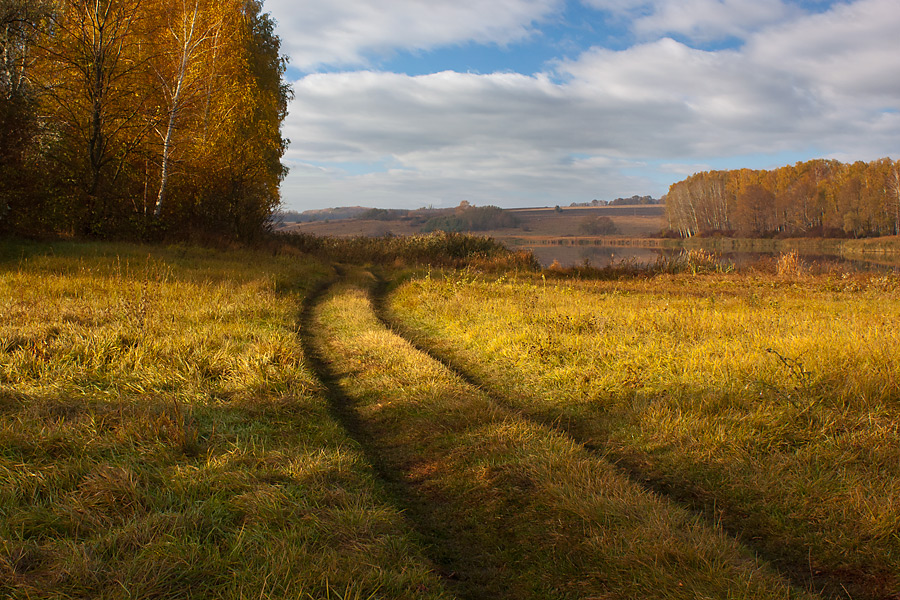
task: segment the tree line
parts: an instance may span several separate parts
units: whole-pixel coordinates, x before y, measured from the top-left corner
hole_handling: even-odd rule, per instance
[[[435,216],[427,220],[422,227],[424,233],[440,231],[447,232],[461,232],[484,231],[495,229],[512,228],[518,226],[519,220],[515,215],[496,206],[473,206],[467,201],[463,201],[453,210],[453,214]]]
[[[280,161],[287,143],[280,134],[291,90],[282,80],[286,65],[271,17],[263,11],[261,0],[0,0],[0,230],[29,235],[49,233],[101,237],[184,235],[201,232],[236,238],[252,237],[264,229],[279,201],[279,184],[287,172]]]
[[[569,205],[571,207],[589,207],[610,206],[653,205],[662,203],[660,199],[656,199],[649,195],[642,196],[636,195],[631,196],[633,197],[625,198],[620,197],[610,201],[594,199],[590,202],[586,202],[580,203],[574,202]]]
[[[749,170],[709,171],[696,174],[671,186],[665,200],[669,227],[684,237],[708,234],[721,234],[747,236],[793,236],[860,237],[900,234],[900,162],[885,158],[870,162],[856,162],[848,164],[833,160],[814,160],[772,170]]]

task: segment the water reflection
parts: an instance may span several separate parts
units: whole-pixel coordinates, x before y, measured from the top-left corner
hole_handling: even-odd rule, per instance
[[[614,263],[627,262],[645,265],[653,264],[663,257],[675,257],[685,251],[679,248],[651,248],[632,246],[588,245],[566,244],[564,238],[552,244],[521,245],[516,248],[531,250],[544,268],[556,263],[563,268],[584,264],[586,260],[591,266],[602,268]],[[858,270],[884,269],[900,271],[900,256],[882,255],[850,258],[835,254],[798,251],[800,257],[806,264],[837,265]],[[721,252],[711,248],[702,248],[720,258],[722,262],[740,267],[758,262],[763,259],[779,256],[782,252],[740,251]]]

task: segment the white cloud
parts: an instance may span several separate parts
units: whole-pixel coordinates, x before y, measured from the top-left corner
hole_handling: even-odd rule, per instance
[[[267,0],[265,7],[277,20],[284,51],[291,57],[291,64],[303,70],[310,70],[324,65],[339,66],[366,65],[369,53],[388,54],[397,50],[426,50],[438,47],[471,42],[504,45],[526,38],[535,33],[534,24],[561,10],[565,0],[393,0],[386,2],[367,0]]]
[[[631,19],[631,29],[643,39],[659,35],[679,34],[698,41],[709,41],[725,39],[730,37],[743,38],[762,27],[776,23],[801,11],[784,0],[582,0],[589,6]]]
[[[893,0],[863,0],[816,15],[807,15],[747,35],[744,47],[730,50],[700,51],[666,37],[619,51],[595,48],[572,60],[557,63],[553,73],[529,75],[513,73],[477,74],[446,72],[420,76],[368,71],[308,75],[295,83],[295,98],[285,132],[293,141],[287,160],[298,166],[283,191],[288,203],[303,206],[350,203],[389,206],[453,205],[464,199],[481,203],[550,205],[643,193],[662,193],[661,184],[636,175],[649,173],[648,161],[663,165],[656,172],[670,172],[673,181],[694,168],[729,156],[770,155],[814,148],[823,153],[869,159],[900,152],[900,79],[900,45],[895,39],[900,17]],[[353,164],[379,163],[378,173],[354,174]]]
[[[663,163],[659,168],[662,172],[675,174],[683,178],[699,172],[711,170],[710,165],[703,163],[686,164],[678,163]]]
[[[754,36],[748,45],[747,54],[758,64],[778,65],[783,70],[808,83],[812,91],[828,102],[853,104],[865,109],[887,104],[896,107],[900,94],[900,38],[900,8],[895,0],[860,0],[850,5],[838,4],[830,11],[769,29]]]
[[[743,38],[761,27],[781,21],[792,12],[791,8],[781,0],[669,0],[659,4],[656,11],[649,15],[637,19],[634,24],[635,32],[646,37],[654,34],[677,33],[695,40],[709,41],[731,37]]]
[[[415,77],[390,73],[358,72],[310,75],[295,84],[296,101],[286,130],[289,137],[303,142],[294,144],[287,158],[299,164],[321,162],[336,164],[380,161],[389,156],[395,169],[366,175],[331,177],[336,196],[364,195],[367,199],[380,198],[395,206],[402,197],[407,205],[453,205],[464,199],[480,203],[507,204],[518,199],[534,203],[551,197],[553,203],[589,200],[602,192],[612,193],[612,186],[640,191],[648,184],[616,173],[622,161],[608,162],[587,157],[605,143],[603,135],[585,136],[595,114],[577,98],[567,97],[565,89],[543,77],[514,74],[477,75],[447,72]],[[323,184],[323,174],[306,168],[294,181],[304,180],[295,193],[309,198]],[[295,192],[285,188],[286,198]],[[609,189],[600,190],[604,180]]]

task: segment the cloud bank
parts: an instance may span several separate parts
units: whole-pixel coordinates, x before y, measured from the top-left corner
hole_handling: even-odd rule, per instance
[[[266,0],[265,9],[276,16],[282,33],[283,49],[291,58],[291,65],[306,71],[322,66],[357,66],[367,64],[370,56],[401,50],[427,50],[448,45],[468,43],[487,44],[510,44],[536,34],[535,25],[561,10],[565,0],[393,0],[386,2],[367,0]]]
[[[900,151],[900,51],[900,13],[892,0],[859,0],[814,13],[778,0],[705,0],[642,2],[627,0],[584,0],[610,19],[623,19],[637,41],[625,50],[589,47],[575,58],[555,61],[544,72],[475,74],[447,71],[416,76],[365,69],[311,73],[294,82],[295,96],[285,133],[293,142],[286,158],[293,171],[284,189],[285,201],[300,208],[348,203],[387,206],[451,205],[463,200],[502,205],[548,205],[642,193],[660,194],[681,173],[727,157],[767,157],[803,154],[870,159]],[[421,13],[424,2],[399,2],[409,10],[374,12],[368,2],[352,0],[321,8],[311,21],[320,25],[319,40],[287,44],[307,64],[365,64],[367,51],[380,48],[424,48],[467,41],[502,44],[540,34],[535,25],[562,10],[562,3],[549,0],[505,0],[501,2],[436,2],[436,12]],[[741,42],[719,49],[702,49],[704,41],[739,37]]]

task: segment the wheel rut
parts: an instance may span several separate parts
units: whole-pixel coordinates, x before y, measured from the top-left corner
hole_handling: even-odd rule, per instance
[[[391,282],[380,275],[370,291],[373,310],[382,324],[417,350],[439,363],[468,384],[480,390],[499,406],[529,422],[548,428],[566,437],[589,452],[613,465],[618,472],[643,489],[667,499],[688,511],[711,527],[721,530],[737,543],[750,549],[761,559],[770,565],[796,588],[813,591],[817,596],[831,600],[845,600],[849,595],[848,588],[854,587],[854,582],[812,572],[807,563],[801,564],[785,560],[737,529],[722,522],[718,515],[696,499],[696,495],[682,489],[663,479],[649,475],[636,461],[627,457],[611,455],[607,449],[591,440],[579,430],[578,426],[560,416],[529,411],[511,402],[501,394],[495,391],[490,384],[447,355],[422,342],[420,337],[391,318],[387,305]]]
[[[432,563],[435,572],[451,591],[457,587],[458,576],[454,568],[453,561],[436,551],[433,538],[421,524],[422,514],[401,475],[385,459],[383,453],[377,451],[377,442],[367,430],[354,407],[354,401],[343,391],[337,375],[320,351],[315,332],[317,328],[315,311],[333,288],[345,278],[345,271],[336,266],[336,276],[320,284],[307,295],[300,312],[300,342],[305,359],[324,387],[330,415],[348,434],[357,444],[386,492],[388,502],[405,516],[408,528],[422,549],[424,556]],[[456,594],[465,600],[471,596]]]
[[[471,375],[394,328],[385,314],[387,283],[384,279],[351,282],[347,274],[342,273],[310,294],[301,311],[301,342],[307,359],[327,389],[331,413],[361,448],[392,499],[426,549],[425,553],[450,590],[461,598],[710,597],[775,598],[816,598],[744,551],[740,543],[657,494],[648,494],[646,483],[610,463],[600,450],[580,442],[566,424],[536,418],[506,401]],[[356,298],[358,316],[350,312],[335,318],[335,298]],[[656,595],[662,585],[667,594]]]

